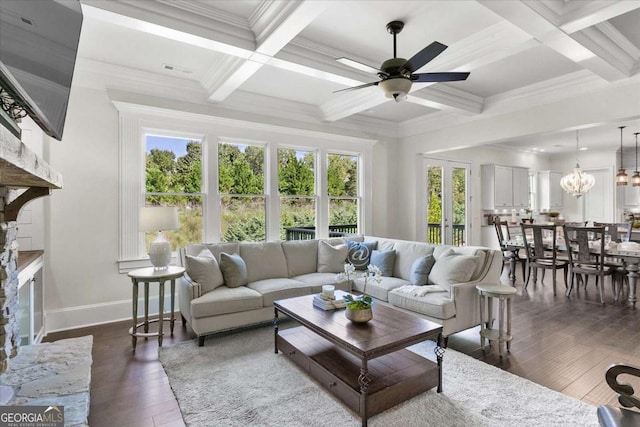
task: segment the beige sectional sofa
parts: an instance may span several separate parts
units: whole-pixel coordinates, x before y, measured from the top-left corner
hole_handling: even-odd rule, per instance
[[[205,336],[212,333],[273,320],[273,300],[319,293],[325,284],[334,284],[339,290],[364,292],[364,280],[357,275],[352,281],[337,282],[336,273],[341,272],[346,259],[346,239],[355,242],[367,242],[381,252],[395,251],[392,270],[378,282],[368,280],[366,292],[383,304],[388,304],[414,313],[443,325],[443,336],[447,336],[478,325],[480,321],[478,297],[475,287],[477,283],[499,283],[502,254],[498,251],[482,247],[455,247],[367,236],[356,236],[321,240],[264,242],[256,243],[243,242],[206,244],[191,244],[179,250],[181,264],[187,269],[187,274],[178,283],[179,304],[182,317],[199,337],[199,344],[203,345]],[[414,283],[420,275],[416,275],[417,260],[431,255],[435,261],[429,273],[429,286],[419,286]],[[242,276],[240,281],[235,274]]]

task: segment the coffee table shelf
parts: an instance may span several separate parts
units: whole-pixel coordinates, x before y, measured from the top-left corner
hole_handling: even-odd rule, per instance
[[[327,390],[339,399],[348,407],[358,414],[362,414],[360,386],[358,382],[361,363],[358,358],[336,346],[304,327],[298,327],[279,331],[276,344],[282,352]],[[380,357],[368,362],[370,381],[367,397],[365,418],[373,416],[438,385],[439,375],[437,364],[409,350],[401,350]]]

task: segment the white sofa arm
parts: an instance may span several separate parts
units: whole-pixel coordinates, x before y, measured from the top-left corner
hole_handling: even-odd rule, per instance
[[[180,312],[182,316],[190,322],[191,320],[191,301],[201,295],[201,285],[193,280],[186,274],[181,278],[179,279],[177,284],[178,290],[178,297]]]

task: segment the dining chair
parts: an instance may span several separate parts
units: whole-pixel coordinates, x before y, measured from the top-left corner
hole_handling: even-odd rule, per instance
[[[512,256],[516,256],[516,263],[521,263],[522,267],[523,280],[524,280],[526,271],[526,257],[520,257],[519,252],[514,252],[509,249],[505,243],[507,241],[511,240],[511,235],[508,221],[500,221],[498,217],[494,221],[494,226],[496,230],[498,240],[503,256],[501,271],[501,275],[503,271],[505,263],[509,263]],[[515,272],[513,272],[514,276],[515,278]]]
[[[600,286],[598,286],[600,298],[600,302],[604,304],[603,290],[604,286],[604,277],[613,275],[617,268],[610,266],[605,263],[605,257],[597,254],[604,254],[606,245],[605,240],[606,230],[606,226],[592,227],[577,227],[564,225],[564,234],[570,265],[570,282],[566,294],[570,296],[575,281],[579,275],[590,276],[594,276],[599,279]],[[585,278],[585,288],[587,281]]]
[[[611,241],[616,242],[629,242],[630,236],[632,229],[632,223],[613,223],[595,222],[594,220],[594,227],[605,226],[605,235],[611,236]]]
[[[594,220],[594,226],[605,226],[605,236],[609,236],[610,241],[619,243],[629,241],[632,229],[632,223],[609,223],[595,222]],[[615,259],[605,258],[605,265],[615,268],[614,273],[616,281],[620,283],[620,286],[616,295],[616,300],[618,300],[621,295],[624,286],[628,286],[628,272],[624,263],[624,262]]]
[[[521,224],[522,233],[526,252],[528,270],[524,288],[526,289],[528,285],[532,270],[534,270],[534,283],[537,278],[537,269],[548,270],[552,270],[553,278],[553,287],[554,295],[556,295],[556,271],[561,268],[564,272],[565,286],[567,288],[567,281],[569,261],[558,256],[557,237],[557,229],[556,225],[529,224]],[[543,275],[542,281],[545,279]]]

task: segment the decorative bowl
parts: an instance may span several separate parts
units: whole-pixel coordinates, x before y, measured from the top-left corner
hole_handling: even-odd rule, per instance
[[[347,307],[345,314],[346,318],[355,323],[366,323],[373,318],[372,308],[364,309],[358,309],[354,310]]]

